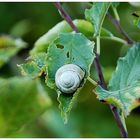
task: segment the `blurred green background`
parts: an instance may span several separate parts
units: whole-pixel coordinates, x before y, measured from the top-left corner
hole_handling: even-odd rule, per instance
[[[92,93],[93,88],[90,83],[86,83],[86,85],[79,95],[77,102],[74,106],[72,110],[70,115],[68,124],[64,125],[63,121],[61,118],[60,112],[58,108],[58,103],[56,100],[56,95],[54,91],[50,90],[49,95],[53,101],[53,103],[49,109],[43,114],[35,120],[25,125],[19,130],[8,136],[7,137],[59,137],[92,137],[103,138],[120,137],[119,131],[117,127],[116,123],[108,106],[104,104],[99,102],[93,92]],[[6,3],[0,2],[0,34],[9,34],[16,37],[20,37],[28,43],[28,48],[21,51],[15,56],[5,65],[0,69],[0,77],[4,77],[8,78],[17,75],[21,75],[16,65],[24,62],[28,55],[30,50],[33,46],[34,42],[42,35],[55,25],[62,20],[62,19],[53,4],[48,2],[44,3],[35,2],[29,3]],[[103,68],[105,78],[107,83],[116,67],[118,57],[124,55],[127,50],[127,46],[122,46],[122,44],[113,41],[105,40],[101,40],[101,61]],[[133,7],[128,3],[121,3],[118,8],[122,26],[131,37],[136,41],[140,41],[140,30],[136,27],[133,24],[131,13],[135,11],[140,9]],[[127,128],[128,126],[129,137],[140,137],[140,108],[136,108],[138,109],[133,110],[130,116],[126,120]],[[80,19],[84,18],[84,9],[89,7],[89,3],[82,3],[78,2],[72,3],[66,2],[68,3],[63,3],[62,2],[63,6],[73,19]],[[110,21],[106,18],[103,26],[113,32],[117,36],[122,38]]]

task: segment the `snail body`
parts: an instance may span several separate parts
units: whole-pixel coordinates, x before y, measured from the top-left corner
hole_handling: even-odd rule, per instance
[[[81,82],[83,79],[85,75],[85,71],[84,71],[78,66],[74,64],[67,64],[63,66],[58,69],[55,75],[55,81],[56,85],[60,91],[62,91],[64,93],[72,93],[77,90],[78,87],[80,86]]]

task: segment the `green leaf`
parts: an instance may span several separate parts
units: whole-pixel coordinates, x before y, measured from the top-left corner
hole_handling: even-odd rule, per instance
[[[51,104],[51,102],[47,95],[46,91],[44,89],[38,80],[32,80],[28,78],[14,77],[13,78],[5,79],[0,78],[0,122],[3,122],[1,123],[0,124],[0,135],[1,137],[5,137],[12,133],[13,132],[19,130],[24,124],[28,123],[36,118],[48,108]]]
[[[133,18],[133,22],[135,26],[137,26],[140,30],[140,11],[137,11],[132,14]]]
[[[85,12],[85,16],[87,20],[91,21],[91,22],[94,26],[94,31],[95,29],[94,36],[98,36],[100,33],[103,22],[106,14],[111,3],[109,2],[96,2],[94,3],[93,4],[93,5],[91,9],[86,9]]]
[[[31,56],[27,59],[28,62],[27,63],[18,65],[19,69],[20,68],[22,75],[27,76],[32,78],[36,78],[41,76],[42,74],[46,72],[46,64],[47,54],[45,53],[38,53],[38,54]]]
[[[19,38],[17,39],[12,38],[9,36],[5,35],[1,35],[0,38],[0,67],[1,67],[10,60],[10,58],[18,53],[21,49],[25,48],[27,44],[20,39]]]
[[[84,69],[86,73],[84,81],[85,82],[90,73],[90,67],[92,63],[95,56],[93,52],[94,44],[94,43],[89,40],[83,35],[80,33],[61,33],[55,41],[51,44],[50,45],[48,49],[48,55],[47,59],[48,67],[48,73],[46,79],[47,85],[52,88],[56,89],[56,90],[58,94],[58,99],[60,103],[60,108],[65,121],[66,123],[67,119],[67,116],[71,109],[74,101],[81,88],[80,88],[73,94],[68,95],[63,93],[56,88],[55,81],[55,74],[58,69],[62,66],[66,64],[75,64],[79,66],[83,69]],[[83,86],[82,84],[81,87]]]
[[[15,38],[15,36],[19,37],[23,37],[24,36],[28,33],[31,32],[32,27],[31,29],[32,26],[30,22],[30,20],[25,19],[23,20],[22,20],[18,22],[15,23],[14,26],[13,25],[10,31],[10,35],[14,36]]]
[[[132,48],[130,48],[125,57],[120,58],[118,61],[118,62],[116,70],[113,75],[112,78],[109,83],[109,91],[107,91],[103,89],[99,86],[96,88],[96,93],[98,96],[99,100],[102,100],[107,102],[116,106],[122,110],[125,116],[129,115],[130,112],[136,107],[140,105],[140,64],[140,44],[138,43],[136,44],[134,44]]]
[[[66,21],[61,21],[61,22],[57,24],[51,29],[37,40],[35,43],[34,47],[30,52],[31,55],[35,55],[37,53],[43,52],[47,52],[48,47],[50,43],[54,41],[58,36],[61,33],[65,33],[72,32],[73,30],[70,26]],[[78,27],[79,32],[83,33],[86,37],[92,37],[94,33],[94,29],[91,23],[85,20],[77,19],[72,22],[76,25],[77,29]],[[101,33],[101,37],[111,37],[113,36],[112,33],[107,30],[102,28]],[[84,28],[85,27],[87,28]]]

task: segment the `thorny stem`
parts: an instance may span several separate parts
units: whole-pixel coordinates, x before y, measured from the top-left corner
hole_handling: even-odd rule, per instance
[[[110,105],[110,109],[111,109],[116,121],[121,133],[122,137],[127,138],[128,136],[127,132],[126,131],[121,120],[119,113],[116,107],[112,105]],[[74,25],[72,20],[65,10],[63,8],[59,2],[55,2],[54,4],[59,11],[62,17],[65,19],[75,32],[79,32],[76,26]],[[102,85],[102,88],[107,89],[104,78],[101,67],[99,59],[99,55],[97,54],[96,53],[96,58],[94,59],[94,63],[98,73],[99,79],[99,83],[101,87]]]
[[[111,14],[109,13],[107,13],[107,15],[110,20],[114,25],[119,32],[123,35],[128,44],[133,44],[134,42],[128,35],[124,30],[121,25],[120,22],[121,21],[116,20],[118,19],[113,18]]]

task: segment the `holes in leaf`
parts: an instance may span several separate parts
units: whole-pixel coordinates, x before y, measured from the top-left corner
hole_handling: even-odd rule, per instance
[[[104,100],[99,100],[103,103],[106,103],[106,101]]]
[[[57,44],[56,47],[60,49],[63,49],[65,47],[59,44]]]
[[[67,52],[66,56],[67,54],[67,58],[69,58],[69,52]]]

